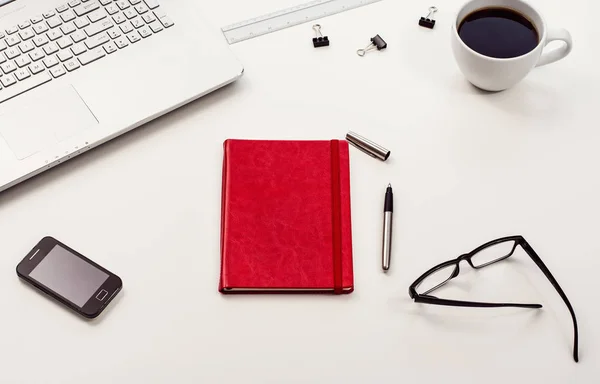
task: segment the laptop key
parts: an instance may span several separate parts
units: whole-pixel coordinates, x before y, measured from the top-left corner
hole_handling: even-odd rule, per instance
[[[110,19],[106,19],[94,24],[93,24],[89,26],[84,29],[87,35],[91,37],[101,32],[105,31],[109,29],[114,25],[112,21]]]
[[[58,40],[57,41],[58,46],[62,49],[68,48],[69,47],[73,44],[72,40],[68,37],[65,36]]]
[[[78,43],[81,41],[85,40],[87,36],[86,35],[83,31],[77,31],[71,35],[71,39],[76,43]]]
[[[115,40],[115,43],[119,49],[121,49],[129,45],[126,38],[124,37],[120,37]]]
[[[79,68],[80,66],[79,62],[75,59],[72,59],[64,63],[66,70],[70,72],[75,70]]]
[[[62,66],[56,66],[50,70],[51,73],[54,78],[57,78],[65,74],[66,72],[65,68]]]
[[[109,37],[112,39],[116,39],[116,38],[121,36],[121,33],[119,29],[115,27],[111,29],[107,32]]]
[[[19,30],[17,26],[14,26],[5,30],[6,32],[6,34],[10,35],[18,32]]]
[[[152,33],[150,30],[149,26],[145,26],[141,28],[140,27],[139,32],[143,39],[144,38],[145,38],[153,34]]]
[[[25,67],[31,63],[31,59],[27,55],[23,55],[21,56],[15,60],[15,62],[19,68]],[[17,77],[19,77],[18,75]],[[19,80],[21,80],[20,78]]]
[[[42,16],[47,19],[52,17],[56,14],[54,10],[50,10],[50,11],[43,13]]]
[[[133,29],[132,25],[130,23],[126,23],[121,25],[120,24],[120,28],[124,34],[126,34],[132,31]]]
[[[115,43],[114,42],[110,42],[110,43],[104,45],[103,47],[107,54],[110,54],[118,50],[118,49]]]
[[[49,40],[54,41],[62,37],[62,33],[57,29],[55,30],[53,30],[47,33]]]
[[[17,69],[16,65],[11,61],[9,61],[5,63],[0,65],[0,67],[4,73],[8,75],[9,74]]]
[[[7,49],[5,53],[6,57],[9,59],[13,59],[21,54],[21,51],[17,48],[19,47],[12,47],[8,49]]]
[[[105,10],[103,9],[99,9],[89,14],[88,17],[91,23],[94,23],[98,21],[107,17],[107,14]]]
[[[44,51],[47,55],[51,55],[57,52],[58,52],[59,48],[58,47],[55,43],[48,43],[50,44],[46,45],[43,47]]]
[[[62,25],[60,28],[64,35],[67,35],[76,31],[76,28],[73,23],[69,23]]]
[[[2,40],[0,40],[0,52],[6,49],[7,48],[6,43]]]
[[[23,41],[33,38],[35,35],[33,31],[33,29],[29,28],[27,29],[25,29],[19,32],[19,35]]]
[[[6,87],[8,87],[15,84],[17,82],[13,75],[9,75],[1,77],[0,76],[0,81],[1,81],[3,86]],[[1,92],[0,95],[0,101],[1,99],[3,94]]]
[[[136,11],[133,9],[128,9],[123,12],[123,13],[127,19],[131,19],[136,17],[137,15]]]
[[[163,17],[159,19],[165,28],[168,28],[174,25],[174,22],[168,17],[167,16],[163,16]]]
[[[55,65],[59,64],[59,62],[57,58],[53,56],[50,56],[43,60],[44,65],[48,68],[54,67]]]
[[[149,24],[156,20],[156,19],[153,14],[154,13],[148,13],[144,15],[143,14],[142,19],[143,19],[145,23]]]
[[[7,59],[4,55],[0,55],[0,64],[1,64],[7,61]],[[0,76],[2,76],[2,71],[0,71]]]
[[[148,7],[144,4],[140,4],[135,6],[135,10],[141,15],[147,12],[148,12]]]
[[[142,39],[138,33],[134,31],[134,32],[131,33],[127,35],[127,37],[131,43],[135,43]]]
[[[42,21],[43,21],[43,17],[41,16],[36,16],[30,19],[30,20],[32,24],[36,24]]]
[[[86,65],[101,58],[105,56],[106,54],[103,48],[101,47],[91,50],[79,56],[78,55],[78,59],[81,64],[82,65]]]
[[[89,50],[93,49],[101,45],[110,41],[110,37],[106,34],[102,34],[95,37],[90,38],[85,41],[85,44]]]
[[[56,16],[49,18],[46,22],[49,28],[54,28],[62,24],[62,22],[60,18]]]
[[[130,6],[129,2],[126,0],[117,0],[117,2],[116,2],[120,9],[123,10],[129,8]]]
[[[158,7],[159,5],[158,0],[144,0],[145,3],[149,9],[154,9]]]
[[[33,43],[29,41],[23,43],[19,46],[21,51],[24,53],[26,53],[33,50],[35,47]]]
[[[35,25],[34,24],[33,30],[39,35],[44,33],[48,31],[49,27],[45,24],[47,23],[39,23]]]
[[[19,81],[25,80],[25,79],[30,77],[31,75],[31,74],[27,68],[20,68],[22,69],[18,69],[15,73],[15,75]]]
[[[82,29],[90,24],[89,20],[87,18],[81,17],[83,18],[79,18],[74,22],[76,27],[80,29]]]
[[[163,27],[161,23],[157,21],[150,23],[149,26],[154,33],[155,33],[159,32],[163,30]]]
[[[18,35],[15,34],[15,35],[8,36],[5,41],[8,46],[11,47],[16,45],[20,43],[21,41]]]
[[[60,13],[67,11],[69,8],[68,4],[64,4],[56,8],[56,11]]]
[[[135,18],[136,19],[131,20],[131,25],[132,23],[133,27],[137,29],[143,26],[144,26],[144,24],[143,20],[139,17]]]
[[[105,7],[105,8],[109,15],[112,15],[120,11],[117,5],[113,4],[109,4],[109,5]]]
[[[31,26],[31,22],[28,20],[25,21],[19,24],[18,25],[20,29],[24,29],[29,27]]]
[[[29,69],[33,75],[35,75],[45,70],[44,66],[40,61],[39,63],[35,63],[30,66]]]
[[[82,43],[78,43],[71,47],[71,50],[75,56],[77,56],[85,52],[86,52],[86,48],[84,44]]]
[[[120,24],[127,20],[126,19],[125,16],[121,13],[120,13],[113,16],[113,19],[116,24]]]
[[[45,56],[45,55],[41,49],[37,49],[29,53],[30,58],[35,62],[40,60],[44,58]]]
[[[60,15],[63,20],[65,23],[73,20],[77,17],[76,16],[73,12],[73,11],[70,10],[65,12]]]
[[[64,62],[71,59],[73,57],[72,53],[68,50],[63,50],[57,54],[57,58],[62,62]]]

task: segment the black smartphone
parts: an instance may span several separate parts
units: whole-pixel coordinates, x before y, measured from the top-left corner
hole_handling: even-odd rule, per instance
[[[25,257],[16,267],[17,275],[23,280],[86,318],[95,318],[102,312],[122,288],[122,280],[116,275],[104,268],[52,237],[44,237]]]

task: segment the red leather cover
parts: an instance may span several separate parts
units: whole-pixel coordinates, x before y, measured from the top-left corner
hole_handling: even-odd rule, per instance
[[[219,291],[225,293],[258,292],[328,292],[349,293],[353,291],[353,274],[349,162],[348,142],[344,141],[294,141],[226,140],[224,144],[221,233],[221,272]]]

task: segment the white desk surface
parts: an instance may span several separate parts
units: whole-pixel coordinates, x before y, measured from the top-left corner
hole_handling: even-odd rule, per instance
[[[231,46],[246,66],[245,76],[236,83],[0,195],[1,383],[482,383],[598,383],[600,335],[600,244],[598,240],[600,201],[599,51],[598,1],[535,0],[550,25],[570,29],[576,46],[564,61],[533,71],[521,85],[503,93],[483,94],[466,83],[453,60],[449,42],[450,25],[461,0],[438,3],[437,25],[433,31],[416,26],[431,4],[423,1],[386,1],[319,21],[332,46],[314,50],[311,23]],[[356,292],[347,296],[224,296],[218,293],[222,141],[229,138],[298,139],[341,139],[351,129],[393,150],[390,160],[384,164],[352,148],[351,161],[354,256]],[[15,266],[38,240],[49,233],[123,277],[124,290],[97,321],[86,322],[21,283],[15,273]],[[471,300],[537,302],[545,306],[542,310],[449,308],[414,304],[408,297],[408,286],[425,270],[494,238],[514,234],[524,235],[559,281],[574,306],[580,325],[580,364],[572,362],[572,322],[560,297],[523,252],[511,260],[477,272],[462,264],[462,275],[438,296]],[[216,27],[297,3],[293,0],[243,1],[205,1],[206,16]],[[388,181],[394,185],[396,203],[392,270],[383,275],[380,258],[383,193]],[[388,49],[360,58],[354,53],[378,33],[389,43]]]

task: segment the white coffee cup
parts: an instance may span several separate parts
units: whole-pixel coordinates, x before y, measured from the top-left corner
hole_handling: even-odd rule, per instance
[[[451,37],[452,48],[457,64],[467,80],[477,87],[489,91],[499,91],[507,89],[513,86],[523,79],[534,67],[538,67],[555,62],[567,56],[572,48],[572,41],[570,33],[564,29],[549,29],[540,13],[523,0],[470,0],[460,9],[452,26]],[[471,49],[463,42],[458,33],[458,27],[463,19],[477,9],[499,7],[511,9],[520,13],[533,23],[540,37],[538,45],[531,51],[521,56],[510,58],[496,58],[483,55]],[[550,42],[557,40],[565,42],[559,46],[543,52],[545,46]]]

